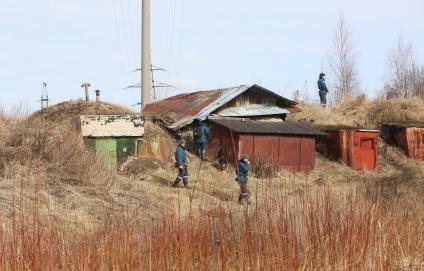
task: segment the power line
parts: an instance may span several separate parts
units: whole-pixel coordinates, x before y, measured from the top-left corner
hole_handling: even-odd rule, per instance
[[[177,71],[178,73],[179,69],[181,61],[181,51],[183,35],[184,23],[185,16],[185,12],[186,0],[183,0],[182,9],[181,19],[180,30],[179,40],[178,44],[177,55]]]
[[[123,51],[121,45],[121,39],[120,35],[118,19],[116,5],[115,0],[112,0],[114,17],[115,27],[115,32],[118,44],[118,48],[120,57],[122,60],[123,56]],[[120,61],[121,68],[122,70],[122,74],[125,74],[125,68],[123,65],[122,61]]]
[[[124,45],[126,53],[128,67],[128,71],[131,65],[130,60],[128,47],[127,36],[126,25],[126,21],[124,11],[123,2],[124,1],[120,0],[120,5],[122,21],[123,23],[122,22],[123,33]]]
[[[169,54],[169,67],[172,67],[174,46],[175,28],[176,12],[177,0],[172,0],[172,10],[173,10],[172,14],[171,27],[170,35]]]

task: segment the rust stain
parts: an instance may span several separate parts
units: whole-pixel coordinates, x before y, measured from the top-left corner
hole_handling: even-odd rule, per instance
[[[378,143],[379,131],[373,130],[332,130],[327,132],[328,134],[326,144],[330,154],[338,159],[345,164],[355,169],[362,170],[372,170],[376,169],[378,162]]]
[[[411,158],[418,160],[424,160],[424,128],[411,127],[405,128],[393,134],[395,140],[405,151],[407,155]]]

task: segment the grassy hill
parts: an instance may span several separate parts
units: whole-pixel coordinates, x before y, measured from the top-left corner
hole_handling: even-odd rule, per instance
[[[82,101],[73,101],[54,106],[27,117],[0,115],[0,197],[2,224],[0,232],[0,269],[63,270],[131,270],[135,269],[170,270],[280,270],[284,268],[291,270],[345,269],[360,270],[419,270],[424,260],[423,194],[424,190],[424,162],[409,159],[398,149],[390,146],[380,152],[378,170],[371,172],[362,172],[351,169],[335,161],[329,161],[318,153],[316,167],[312,172],[299,174],[278,171],[266,176],[251,176],[249,182],[252,198],[252,206],[237,205],[238,185],[234,180],[234,169],[221,170],[214,161],[202,162],[190,153],[190,189],[175,189],[170,186],[176,175],[172,162],[145,158],[129,161],[120,173],[112,172],[99,165],[91,152],[85,146],[75,127],[75,117],[80,114],[132,114],[132,110],[116,105],[104,103],[99,107]],[[316,105],[301,105],[302,112],[289,117],[319,127],[339,125],[377,128],[384,122],[421,122],[424,118],[424,105],[420,99],[381,101],[357,101],[324,110]],[[165,133],[158,127],[154,133]]]

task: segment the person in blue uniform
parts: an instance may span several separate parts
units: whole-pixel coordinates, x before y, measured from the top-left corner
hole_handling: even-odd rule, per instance
[[[176,166],[178,169],[178,174],[173,184],[173,187],[177,187],[180,183],[182,181],[184,185],[184,187],[189,188],[188,185],[188,177],[187,160],[187,156],[185,148],[185,140],[181,138],[178,142],[178,146],[175,153]]]
[[[318,82],[317,83],[319,91],[320,101],[322,107],[325,108],[327,103],[327,98],[326,98],[328,91],[329,93],[327,86],[326,87],[325,75],[324,73],[320,73]]]
[[[195,127],[193,130],[193,137],[195,144],[196,142],[197,150],[200,159],[204,160],[206,157],[205,152],[206,148],[209,138],[210,132],[207,126],[201,121],[197,119],[195,121]]]
[[[250,163],[248,155],[245,154],[244,153],[238,163],[237,172],[237,181],[239,182],[240,188],[240,195],[238,200],[239,204],[243,204],[244,199],[248,204],[250,204],[249,197],[249,193],[247,184],[248,178],[248,174],[250,170]]]

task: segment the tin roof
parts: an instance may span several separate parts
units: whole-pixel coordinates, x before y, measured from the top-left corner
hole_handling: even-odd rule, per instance
[[[153,103],[147,105],[143,111],[143,115],[151,117],[157,117],[163,120],[170,129],[177,130],[192,123],[194,119],[199,119],[203,120],[207,119],[210,114],[235,98],[253,87],[257,88],[274,96],[285,103],[295,111],[299,111],[295,106],[297,103],[281,96],[269,90],[254,84],[255,85],[243,85],[235,87],[188,93],[178,95]],[[289,112],[291,108],[288,109]]]
[[[135,115],[80,115],[81,132],[84,137],[142,137],[144,134],[144,123],[143,119],[139,116]]]
[[[210,121],[239,133],[252,134],[250,133],[259,134],[274,134],[297,135],[326,135],[326,133],[320,131],[298,122],[263,122],[259,121],[247,120],[224,118],[209,118]]]

